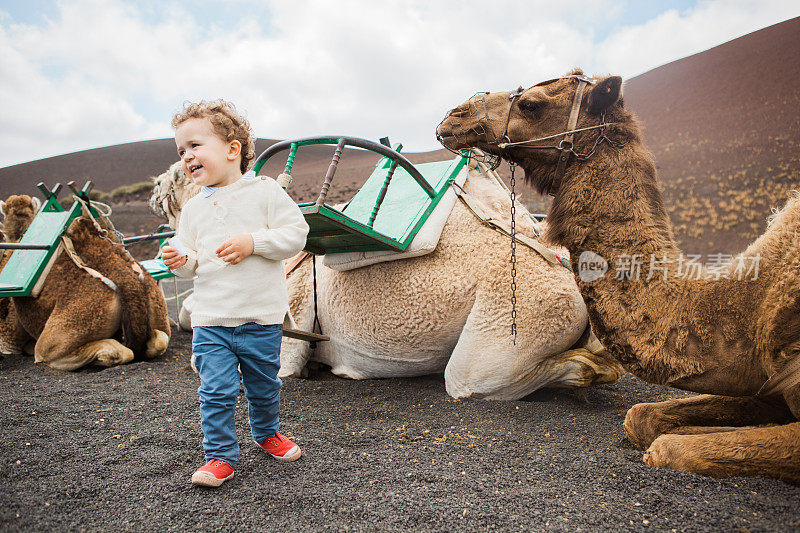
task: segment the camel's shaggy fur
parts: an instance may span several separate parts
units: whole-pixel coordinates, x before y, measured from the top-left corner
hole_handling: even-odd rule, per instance
[[[121,247],[102,237],[88,218],[80,217],[71,222],[66,234],[73,241],[76,252],[88,266],[102,273],[117,285],[118,291],[114,291],[76,266],[66,253],[62,253],[55,262],[38,297],[0,298],[0,343],[5,351],[19,352],[25,344],[35,340],[35,361],[61,370],[74,370],[91,363],[108,366],[129,362],[136,356],[151,358],[164,352],[168,344],[170,332],[164,298],[152,277],[146,274],[140,279],[127,252]],[[12,197],[6,203],[4,227],[21,228],[18,238],[34,218],[35,210],[29,197]]]
[[[556,194],[549,215],[548,237],[569,249],[579,288],[588,308],[593,331],[614,357],[642,379],[694,391],[741,398],[722,400],[717,395],[633,407],[624,424],[636,445],[649,447],[645,462],[717,476],[762,474],[800,483],[800,387],[792,387],[776,397],[753,399],[766,379],[800,353],[800,201],[795,194],[773,219],[767,231],[725,269],[700,271],[700,279],[685,276],[685,261],[676,244],[658,187],[653,159],[642,143],[638,124],[621,102],[619,77],[607,77],[588,90],[577,128],[598,124],[604,113],[609,142],[601,142],[588,160],[571,160],[561,183],[553,183],[556,151],[509,147],[502,149],[480,137],[470,119],[456,113],[444,121],[438,132],[450,148],[474,146],[523,165],[527,177],[541,190]],[[578,80],[567,76],[552,84],[528,89],[511,112],[509,136],[513,142],[564,132]],[[580,275],[580,254],[590,251],[603,257],[613,268],[602,278],[585,282]],[[509,112],[508,92],[485,96],[491,124],[502,129]],[[633,265],[635,255],[643,260],[640,277],[631,279],[618,275],[620,266]],[[589,152],[598,135],[596,131],[577,135],[576,152]],[[758,263],[758,274],[739,275],[738,266]],[[731,428],[740,425],[784,424],[755,430]],[[662,268],[653,277],[648,270],[652,263]],[[535,102],[535,112],[527,111],[526,101]]]
[[[543,386],[574,387],[613,382],[620,377],[616,364],[582,347],[571,350],[587,327],[585,308],[570,273],[564,267],[549,264],[532,250],[518,245],[518,334],[516,347],[511,339],[509,239],[485,226],[461,204],[457,203],[445,226],[437,249],[426,256],[378,264],[343,272],[329,269],[316,260],[319,324],[331,341],[319,343],[315,351],[304,341],[283,339],[280,376],[300,376],[310,361],[325,363],[338,375],[356,379],[416,375],[444,372],[447,392],[456,397],[518,399]],[[291,311],[300,329],[311,331],[314,323],[312,262],[309,258],[287,277]],[[507,220],[511,202],[506,192],[480,173],[473,170],[470,180],[476,199],[490,216]],[[533,222],[520,214],[517,228],[532,237]],[[169,174],[163,176],[154,195],[167,196]],[[154,205],[163,205],[165,201],[156,199]]]

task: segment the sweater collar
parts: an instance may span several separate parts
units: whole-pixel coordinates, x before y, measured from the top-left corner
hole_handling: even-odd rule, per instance
[[[201,192],[202,196],[206,198],[214,194],[218,190],[223,187],[201,186]],[[250,170],[244,174],[240,180],[237,180],[237,182],[241,180],[250,181],[255,180],[256,176],[255,171]]]

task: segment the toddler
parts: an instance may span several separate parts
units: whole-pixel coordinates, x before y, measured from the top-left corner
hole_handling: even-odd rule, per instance
[[[162,257],[166,265],[181,277],[194,277],[194,306],[191,317],[193,332],[192,348],[201,383],[198,389],[206,464],[194,473],[190,481],[197,485],[217,487],[232,477],[240,453],[233,415],[240,387],[240,372],[247,400],[252,437],[261,448],[280,461],[294,461],[302,455],[296,444],[278,432],[281,381],[278,377],[283,320],[288,310],[288,299],[283,261],[303,250],[309,228],[296,204],[273,179],[257,176],[247,168],[254,157],[254,143],[249,124],[230,103],[220,100],[188,104],[172,120],[177,148],[184,173],[202,188],[200,192],[183,206],[178,228],[176,246],[164,246]]]

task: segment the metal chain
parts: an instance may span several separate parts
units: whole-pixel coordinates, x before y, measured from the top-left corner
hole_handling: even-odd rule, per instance
[[[516,213],[515,175],[515,170],[516,164],[512,162],[508,162],[511,174],[510,185],[511,209],[511,291],[512,295],[511,299],[512,307],[511,315],[512,321],[511,327],[512,339],[513,344],[516,345],[517,324],[516,319],[517,315],[516,308],[516,241],[515,235],[516,231],[515,219]]]

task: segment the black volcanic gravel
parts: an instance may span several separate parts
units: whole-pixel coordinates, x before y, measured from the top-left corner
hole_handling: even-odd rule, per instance
[[[713,479],[643,465],[640,453],[626,442],[622,423],[626,410],[636,402],[664,400],[682,392],[645,384],[626,374],[618,384],[579,391],[540,391],[519,402],[459,401],[446,396],[442,377],[349,381],[319,370],[311,379],[285,379],[282,400],[282,429],[304,448],[301,461],[281,465],[264,454],[250,441],[243,396],[236,413],[242,453],[235,478],[218,489],[197,489],[188,482],[193,470],[203,462],[196,390],[199,381],[189,367],[190,334],[176,333],[166,354],[156,359],[108,369],[64,373],[36,366],[28,356],[7,356],[0,361],[0,451],[0,528],[4,531],[106,531],[252,530],[259,528],[290,530],[599,530],[795,530],[800,528],[800,488],[770,479],[750,478]]]

